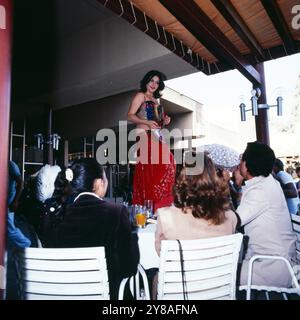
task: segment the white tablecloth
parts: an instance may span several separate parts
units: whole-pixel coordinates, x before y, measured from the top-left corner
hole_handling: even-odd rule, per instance
[[[138,241],[140,253],[140,264],[146,269],[154,268],[158,268],[159,266],[159,257],[156,252],[155,247],[155,236],[156,224],[149,224],[144,228],[139,228],[137,231],[138,237]]]

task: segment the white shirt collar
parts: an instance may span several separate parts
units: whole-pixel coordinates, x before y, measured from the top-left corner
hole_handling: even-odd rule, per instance
[[[75,198],[73,202],[74,202],[80,197],[84,195],[88,195],[93,196],[101,200],[103,200],[103,199],[94,193],[90,192],[83,192],[81,193]]]

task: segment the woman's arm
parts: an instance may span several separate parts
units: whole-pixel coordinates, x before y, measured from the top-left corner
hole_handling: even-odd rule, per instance
[[[124,278],[136,273],[140,257],[138,243],[138,239],[137,234],[132,233],[130,222],[128,218],[129,213],[125,207],[122,207],[120,214],[120,219],[119,228],[117,234],[118,237],[117,242],[117,253],[119,258],[119,262],[121,267],[121,276]]]
[[[155,121],[140,119],[136,114],[139,108],[144,101],[144,94],[142,93],[137,93],[133,99],[130,105],[127,115],[127,119],[132,122],[137,124],[141,124],[146,125],[151,129],[155,129],[159,128],[158,124]]]
[[[158,255],[159,256],[160,256],[161,246],[161,241],[163,240],[167,240],[164,235],[163,231],[162,226],[160,215],[161,214],[157,213],[158,214],[156,230],[155,235],[155,248]]]

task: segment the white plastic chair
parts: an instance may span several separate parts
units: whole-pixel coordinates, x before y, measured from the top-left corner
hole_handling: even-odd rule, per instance
[[[297,263],[300,264],[300,216],[292,214],[291,217],[294,233],[295,231],[297,238],[296,244],[297,256]]]
[[[18,253],[16,257],[17,266],[20,288],[22,299],[31,300],[109,300],[109,288],[106,261],[104,247],[90,247],[88,248],[50,248],[27,248]]]
[[[137,300],[150,300],[150,296],[149,285],[147,277],[145,272],[142,266],[139,263],[138,268],[138,269],[136,274],[130,277],[123,279],[120,285],[119,289],[118,300],[123,300],[124,298],[124,293],[125,287],[129,280],[129,286],[132,296]],[[141,288],[140,283],[140,275],[143,283],[143,285]]]
[[[243,235],[239,233],[226,236],[195,240],[180,240],[182,248],[187,299],[207,300],[214,299],[222,299],[231,300],[235,299],[236,283],[236,276],[239,253],[242,243]],[[184,298],[179,245],[176,240],[164,240],[161,245],[160,262],[158,280],[158,300],[183,300]]]
[[[275,292],[282,293],[285,300],[287,300],[287,296],[286,293],[290,294],[295,293],[300,295],[300,288],[292,267],[289,261],[285,258],[281,256],[261,255],[254,255],[249,261],[248,273],[247,280],[247,285],[241,286],[240,285],[239,290],[246,290],[246,299],[251,301],[251,290],[253,289],[261,291],[262,290],[266,292],[266,296],[269,301],[269,296],[268,292]],[[252,280],[253,262],[258,259],[280,260],[286,263],[287,269],[291,276],[292,280],[293,287],[289,288],[283,287],[268,286],[260,285],[256,285],[252,284]]]
[[[251,290],[253,289],[266,292],[266,297],[269,301],[269,292],[277,292],[282,294],[285,300],[289,299],[286,294],[290,294],[295,293],[300,295],[299,283],[298,282],[294,271],[289,261],[285,258],[280,256],[262,255],[255,255],[250,259],[247,280],[247,285],[240,286],[238,290],[246,290],[247,294],[246,295],[246,299],[249,300],[251,299]],[[287,267],[287,271],[290,273],[292,280],[293,287],[290,288],[282,287],[255,285],[252,284],[252,280],[253,264],[256,259],[280,260],[284,261]],[[296,248],[297,250],[297,262],[300,263],[300,216],[292,214],[291,218],[293,229],[297,236]]]

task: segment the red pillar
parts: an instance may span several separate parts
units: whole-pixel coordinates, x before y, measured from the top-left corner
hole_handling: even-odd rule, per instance
[[[11,81],[11,59],[12,37],[12,11],[13,9],[12,4],[13,0],[0,0],[0,142],[0,210],[0,272],[3,272],[5,248],[6,223],[7,211],[7,192],[8,164],[9,134],[10,99]],[[0,299],[3,299],[3,283],[0,283]],[[0,282],[3,277],[2,273],[2,277],[0,274]]]
[[[270,145],[269,133],[268,114],[268,109],[258,109],[258,116],[255,117],[256,131],[257,140],[264,143],[268,145]],[[261,95],[258,100],[258,104],[267,104],[266,89],[265,79],[264,64],[262,63],[256,65],[256,68],[260,75],[261,79],[261,86],[260,84]]]

